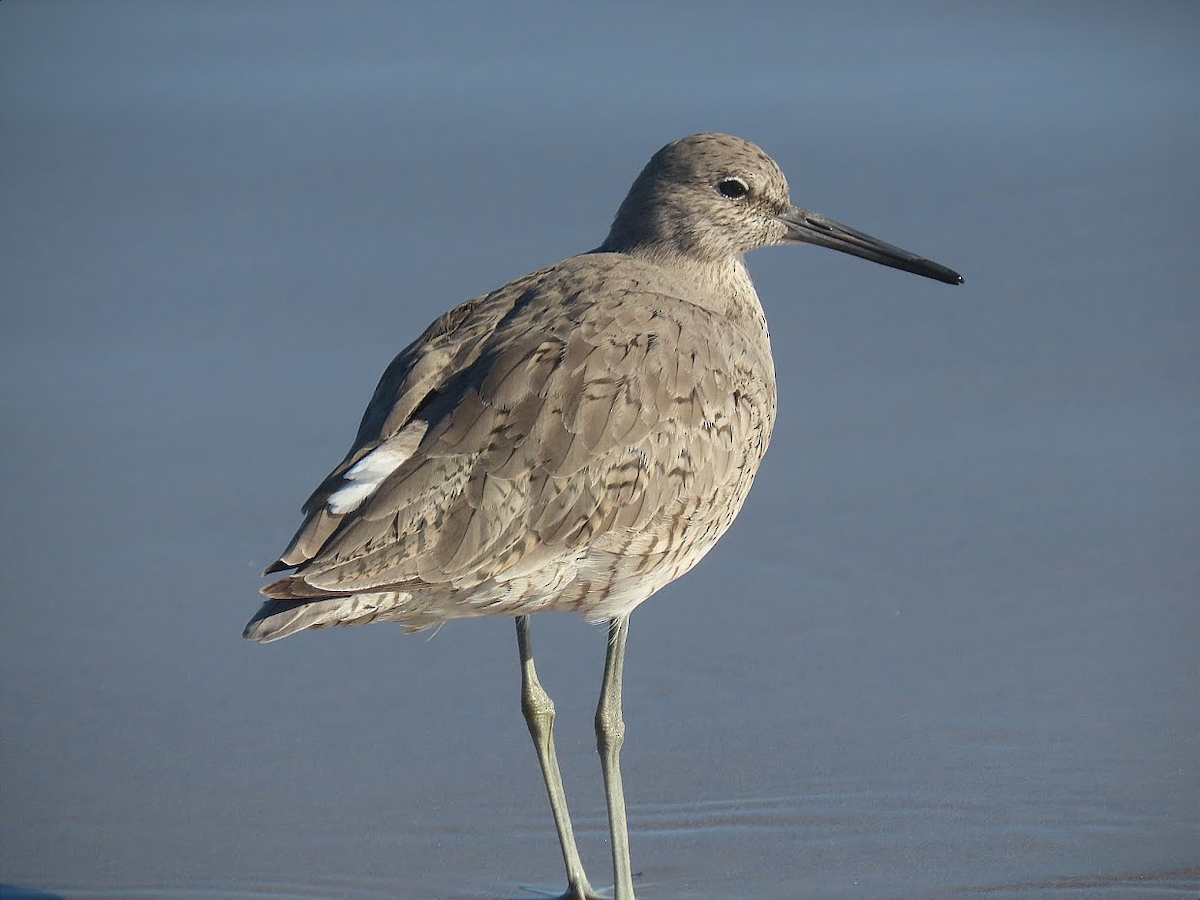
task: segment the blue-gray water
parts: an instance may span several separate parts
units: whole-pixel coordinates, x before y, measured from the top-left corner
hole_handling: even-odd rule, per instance
[[[656,13],[633,3],[578,5],[208,2],[8,2],[0,7],[0,470],[4,512],[0,519],[0,883],[67,898],[352,900],[545,897],[563,885],[557,842],[517,699],[518,673],[511,620],[453,622],[428,641],[385,626],[303,635],[266,648],[240,640],[264,568],[294,530],[300,501],[343,453],[380,370],[440,311],[538,266],[596,245],[635,173],[661,143],[697,130],[727,130],[759,142],[788,171],[797,202],[963,271],[968,284],[956,289],[813,248],[760,251],[749,260],[771,321],[779,374],[780,426],[747,508],[727,538],[693,574],[649,601],[631,620],[624,764],[641,900],[1195,898],[1200,879],[1200,320],[1195,255],[1200,244],[1200,8],[1193,4],[692,4]],[[559,707],[558,748],[592,881],[609,885],[607,835],[590,725],[605,636],[571,617],[535,621],[540,670]]]

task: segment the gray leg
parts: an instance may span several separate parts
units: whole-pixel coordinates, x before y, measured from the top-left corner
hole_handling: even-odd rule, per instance
[[[554,705],[538,680],[532,655],[528,616],[517,616],[516,626],[522,673],[522,709],[538,756],[551,806],[567,872],[568,889],[561,900],[601,900],[591,887],[586,877],[577,848],[570,819],[553,741]]]
[[[625,805],[619,762],[620,751],[624,743],[625,725],[622,714],[622,686],[624,655],[628,626],[628,616],[611,620],[603,681],[595,722],[598,750],[600,754],[607,798],[614,869],[614,900],[635,900],[633,889]]]

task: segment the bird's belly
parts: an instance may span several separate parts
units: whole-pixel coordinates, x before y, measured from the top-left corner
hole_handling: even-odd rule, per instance
[[[600,621],[626,615],[656,592],[691,570],[716,544],[729,528],[744,503],[754,477],[750,470],[743,479],[710,497],[695,497],[678,501],[677,508],[657,518],[644,528],[613,531],[602,536],[579,558],[576,574],[555,599],[553,608],[575,611],[590,621]]]

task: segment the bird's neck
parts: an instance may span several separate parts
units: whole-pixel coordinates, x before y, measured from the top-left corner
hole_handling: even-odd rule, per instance
[[[650,245],[626,249],[624,253],[644,260],[661,269],[685,289],[686,300],[726,318],[752,320],[756,325],[764,318],[760,301],[742,256],[729,255],[716,259],[698,259]]]

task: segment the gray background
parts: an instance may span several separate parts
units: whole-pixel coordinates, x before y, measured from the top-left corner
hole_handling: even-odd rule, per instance
[[[780,385],[780,427],[747,508],[721,547],[633,616],[627,675],[625,766],[639,898],[1194,898],[1200,881],[1200,604],[1200,316],[1195,277],[1200,230],[1200,7],[1193,3],[535,5],[270,2],[6,2],[0,7],[1,461],[0,882],[72,898],[539,898],[563,887],[557,843],[519,706],[511,620],[452,622],[430,641],[385,626],[301,636],[264,649],[239,640],[264,568],[298,524],[298,504],[344,451],[382,367],[441,310],[534,268],[596,245],[634,175],[660,144],[696,130],[728,130],[761,143],[788,171],[797,202],[963,271],[968,285],[956,289],[813,248],[761,251],[749,260],[772,325]],[[560,754],[591,879],[609,885],[606,825],[590,726],[604,633],[569,616],[535,622],[542,677],[558,702]]]

